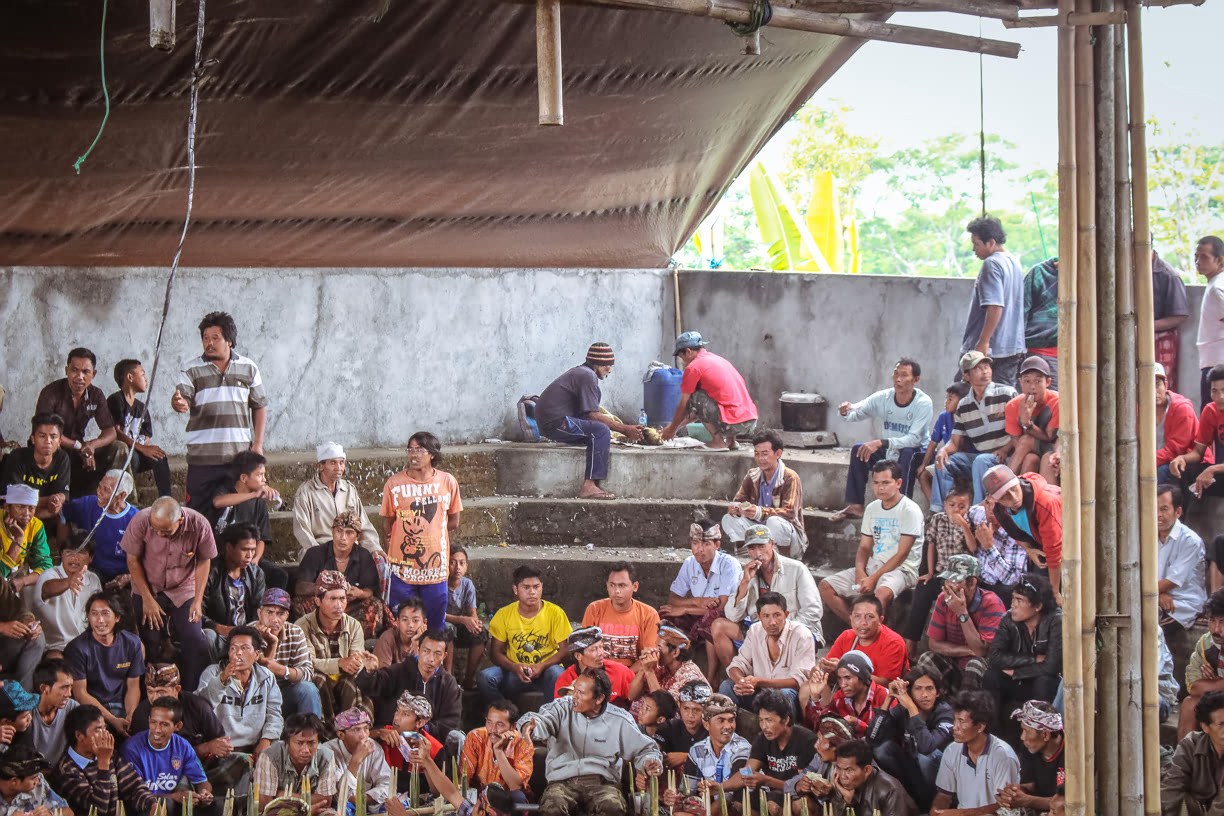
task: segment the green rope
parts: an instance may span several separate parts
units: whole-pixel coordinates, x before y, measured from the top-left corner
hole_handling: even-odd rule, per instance
[[[772,17],[772,7],[769,0],[753,0],[751,8],[749,21],[745,23],[726,21],[726,25],[732,29],[735,33],[741,36],[750,36],[769,23]]]
[[[100,61],[102,85],[105,102],[105,111],[103,120],[93,141],[87,150],[75,161],[74,168],[79,176],[81,166],[97,144],[109,118],[110,106],[109,92],[106,85],[104,51],[105,43],[105,31],[107,8],[107,0],[103,0],[102,22],[100,40]]]

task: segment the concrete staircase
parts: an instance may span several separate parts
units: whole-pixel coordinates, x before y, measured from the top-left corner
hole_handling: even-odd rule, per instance
[[[546,595],[579,621],[588,602],[605,596],[606,566],[623,559],[635,563],[641,584],[638,598],[656,606],[664,602],[678,566],[688,554],[688,526],[698,513],[720,518],[747,470],[753,466],[750,449],[722,453],[685,450],[616,448],[613,452],[610,477],[604,487],[620,498],[600,501],[572,498],[581,480],[583,450],[554,444],[486,443],[447,447],[440,466],[458,479],[465,508],[455,541],[468,549],[471,563],[469,574],[477,586],[478,597],[490,612],[512,600],[510,574],[521,563],[535,563],[546,575]],[[848,450],[788,453],[784,462],[799,473],[805,490],[805,521],[810,543],[805,559],[817,577],[852,564],[858,541],[858,526],[850,521],[833,522],[832,513],[842,505]],[[273,539],[268,551],[277,562],[293,566],[302,554],[292,532],[292,500],[297,487],[316,472],[312,453],[279,452],[268,455],[268,481],[284,497],[285,506],[272,514]],[[381,530],[378,503],[385,480],[406,464],[400,449],[350,449],[346,477],[356,485],[376,528]],[[171,465],[176,494],[181,495],[185,466],[180,459]],[[146,497],[153,491],[148,473],[136,480]]]

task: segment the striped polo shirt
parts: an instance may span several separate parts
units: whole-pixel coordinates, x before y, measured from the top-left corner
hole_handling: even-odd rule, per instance
[[[982,401],[978,402],[972,389],[958,404],[954,414],[953,436],[963,436],[968,438],[979,453],[991,453],[1003,447],[1011,440],[1006,430],[1006,405],[1016,395],[1016,391],[1008,385],[992,382],[986,386]]]
[[[223,373],[215,364],[200,357],[188,362],[181,371],[176,385],[177,389],[191,404],[186,433],[188,465],[226,465],[240,452],[249,448],[252,440],[250,409],[267,406],[267,399],[259,369],[255,362],[231,350],[230,361]]]

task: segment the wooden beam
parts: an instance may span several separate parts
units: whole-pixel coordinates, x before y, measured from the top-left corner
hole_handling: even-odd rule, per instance
[[[175,0],[149,0],[149,43],[152,48],[165,51],[171,51],[175,44],[176,35]]]
[[[1019,57],[1020,44],[981,38],[930,29],[855,19],[796,8],[774,7],[770,27],[961,51],[1011,58]],[[751,17],[751,2],[747,0],[587,0],[598,5],[629,7],[702,16],[739,23],[748,23]]]
[[[951,12],[1007,20],[1014,20],[1019,18],[1019,7],[1013,4],[996,0],[887,0],[886,4],[892,11],[918,11]],[[780,7],[801,8],[816,11],[825,11],[818,0],[782,0],[772,4],[775,11]],[[880,5],[879,0],[863,0],[863,5]]]
[[[559,126],[563,124],[563,109],[560,10],[560,0],[537,0],[536,32],[537,36],[537,71],[539,124],[546,126]]]
[[[1068,24],[1074,27],[1081,26],[1121,25],[1127,23],[1127,13],[1123,10],[1109,12],[1073,12],[1068,17]],[[1060,18],[1056,15],[1045,15],[1003,21],[1004,27],[1011,29],[1018,28],[1051,27],[1058,25]]]

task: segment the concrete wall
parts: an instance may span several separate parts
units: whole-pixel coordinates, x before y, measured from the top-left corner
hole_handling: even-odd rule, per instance
[[[174,292],[153,408],[161,444],[173,453],[182,451],[184,419],[167,408],[172,382],[182,362],[200,353],[196,325],[204,312],[231,311],[239,324],[239,350],[259,362],[272,400],[267,445],[271,450],[306,450],[327,437],[351,446],[399,445],[416,429],[431,430],[447,441],[517,438],[514,404],[521,394],[539,392],[563,369],[578,362],[593,339],[614,345],[619,364],[604,385],[605,405],[627,417],[635,417],[642,404],[641,376],[652,360],[668,360],[675,331],[670,272],[656,270],[269,269],[181,269]],[[830,427],[844,444],[872,437],[868,423],[846,423],[835,415],[835,406],[886,386],[896,358],[913,355],[925,369],[921,385],[942,409],[943,390],[954,372],[973,281],[966,279],[701,271],[680,272],[683,328],[698,330],[743,372],[766,427],[780,425],[777,397],[784,390],[817,391],[830,401]],[[149,363],[167,274],[163,268],[70,269],[21,267],[0,269],[4,297],[0,305],[0,381],[9,391],[0,425],[6,437],[23,439],[39,388],[62,374],[65,352],[76,345],[90,346],[99,356],[98,386],[112,392],[111,367],[125,355]],[[1191,319],[1182,327],[1181,390],[1197,402],[1196,320],[1202,287],[1190,287]]]
[[[973,279],[743,272],[684,271],[679,275],[683,328],[700,331],[710,344],[710,350],[731,360],[744,375],[765,426],[780,427],[779,395],[784,391],[820,392],[830,402],[829,427],[843,444],[875,438],[869,423],[849,423],[835,414],[841,401],[856,401],[878,389],[888,387],[895,361],[902,356],[915,358],[923,368],[920,386],[933,399],[936,414],[942,410],[945,389],[955,374],[968,306],[972,298]],[[1198,404],[1198,374],[1195,333],[1203,286],[1189,287],[1190,317],[1181,329],[1180,390]]]
[[[268,449],[311,450],[319,440],[334,439],[350,446],[399,445],[415,430],[431,430],[445,440],[477,440],[488,437],[516,438],[514,407],[520,395],[538,393],[561,371],[581,361],[590,342],[603,339],[613,344],[619,363],[604,385],[605,405],[635,417],[641,406],[641,375],[648,363],[671,351],[671,328],[664,329],[662,315],[672,315],[670,275],[653,270],[259,269],[183,269],[176,282],[152,406],[159,443],[172,452],[182,451],[185,418],[168,410],[169,397],[181,363],[201,353],[196,325],[211,310],[228,310],[238,322],[238,350],[258,361],[270,396]],[[39,389],[62,374],[66,350],[82,344],[98,354],[100,370],[95,382],[109,395],[115,388],[110,369],[121,358],[134,355],[149,364],[164,295],[165,268],[48,269],[22,267],[1,270],[0,334],[3,338],[0,379],[8,391],[0,426],[6,437],[24,439]]]

